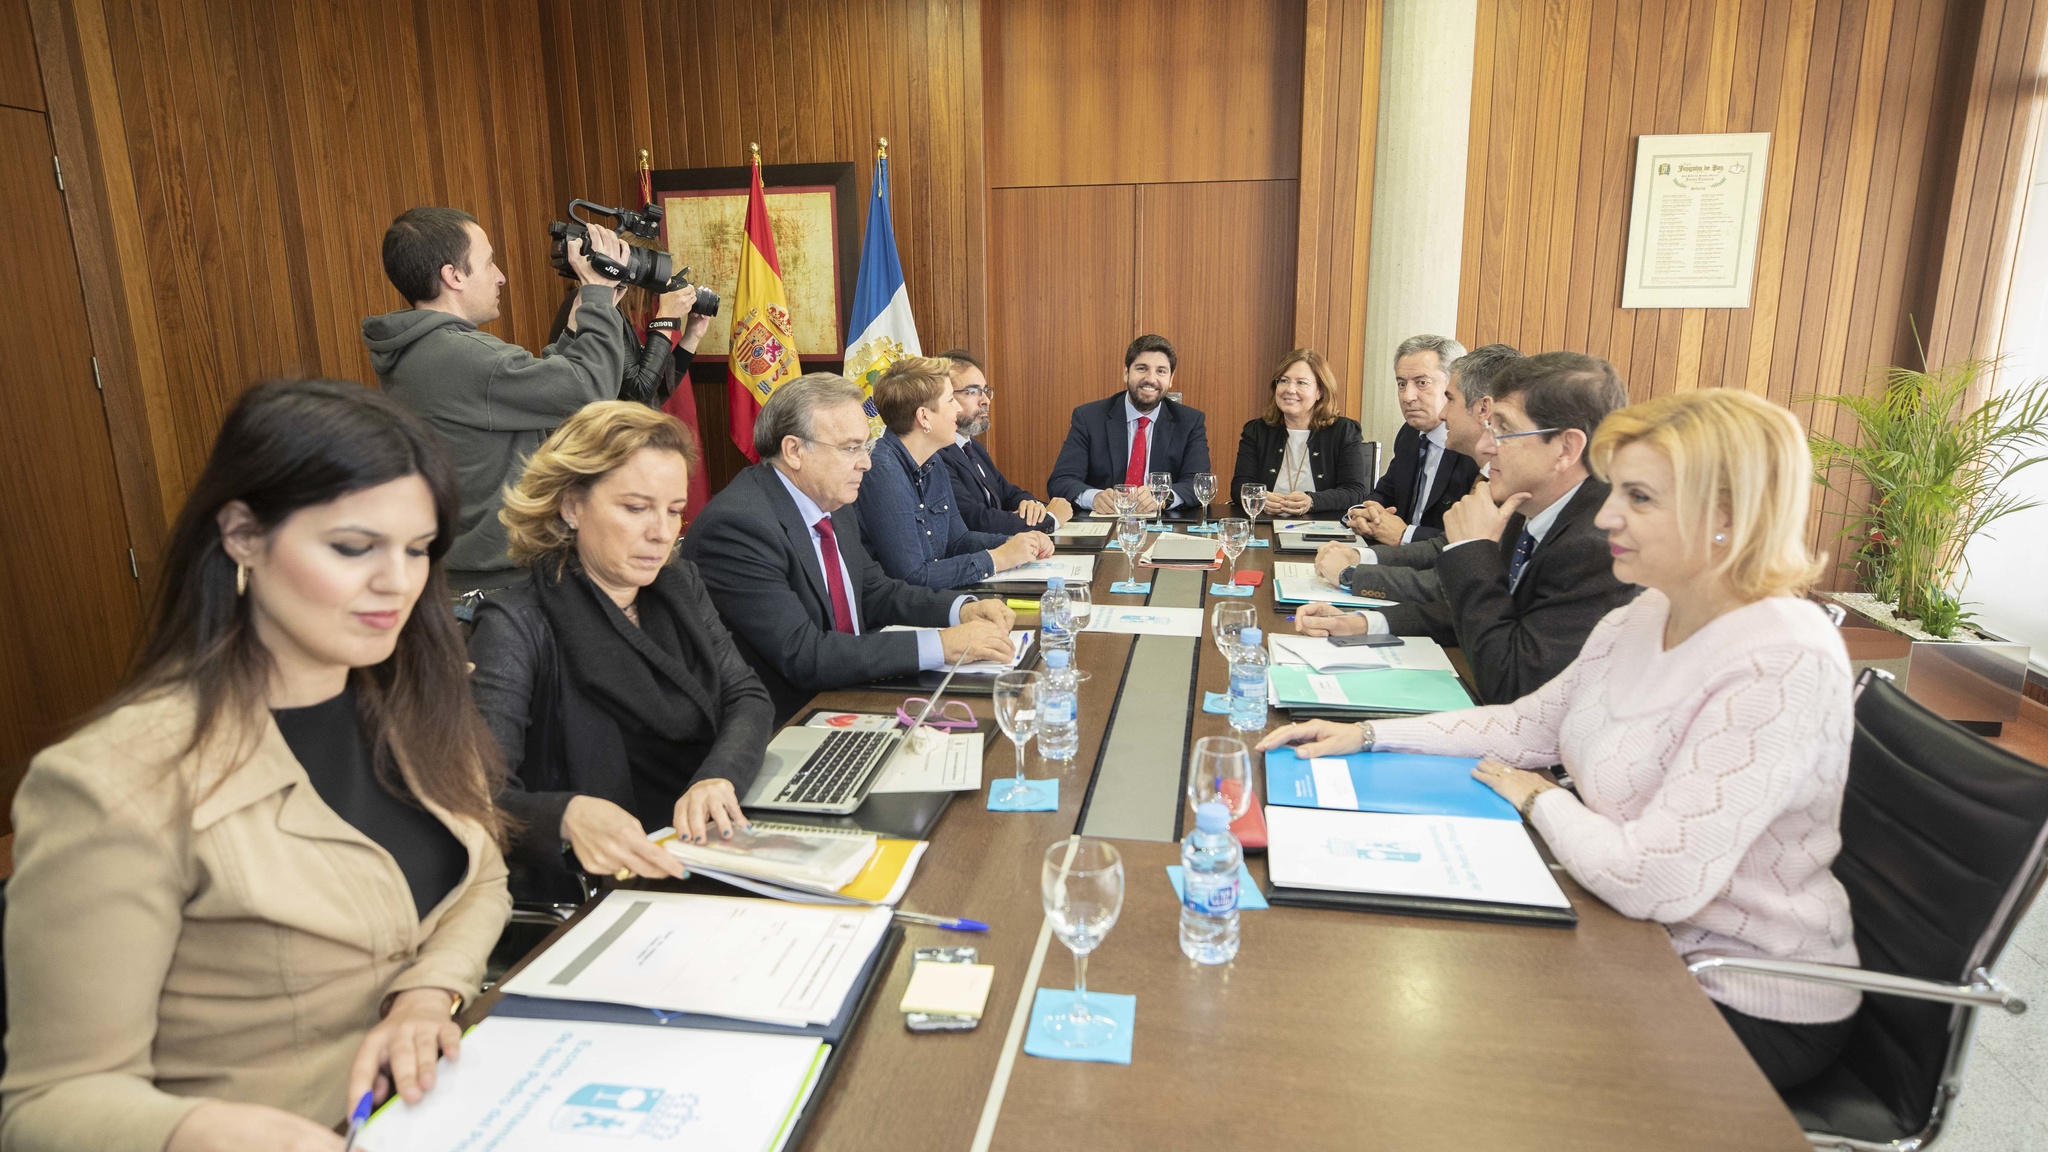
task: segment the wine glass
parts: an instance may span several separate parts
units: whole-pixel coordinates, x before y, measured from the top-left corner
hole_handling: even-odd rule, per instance
[[[1117,525],[1117,539],[1126,556],[1128,571],[1126,584],[1135,584],[1135,558],[1146,535],[1143,519],[1136,515],[1126,514],[1119,518]]]
[[[1014,804],[1020,803],[1031,795],[1025,776],[1026,747],[1035,731],[1036,695],[1041,677],[1037,671],[1013,671],[1000,674],[996,680],[993,692],[994,710],[999,727],[1012,742],[1016,752],[1017,773],[1010,786],[996,798],[999,803]]]
[[[1228,660],[1231,648],[1238,645],[1243,628],[1257,626],[1257,607],[1251,603],[1235,600],[1220,600],[1212,609],[1211,623],[1214,641],[1220,653]]]
[[[1267,486],[1247,483],[1240,488],[1240,502],[1253,529],[1255,529],[1258,516],[1264,509],[1268,494]]]
[[[1191,477],[1192,492],[1202,507],[1202,516],[1201,527],[1205,532],[1208,528],[1208,509],[1217,491],[1218,479],[1214,473],[1198,473]]]
[[[1187,793],[1190,803],[1197,809],[1205,802],[1220,799],[1229,807],[1232,821],[1242,817],[1249,808],[1251,799],[1251,755],[1244,742],[1234,737],[1211,736],[1197,739],[1190,757]]]
[[[1086,960],[1117,922],[1123,901],[1125,882],[1123,863],[1117,850],[1107,842],[1075,836],[1051,846],[1044,852],[1041,877],[1042,904],[1051,929],[1075,956],[1074,997],[1067,1012],[1044,1017],[1048,1029],[1065,1047],[1094,1048],[1113,1040],[1119,1027],[1115,1020],[1092,1014],[1086,1002]]]
[[[1109,503],[1107,510],[1112,517],[1119,517],[1134,514],[1136,486],[1125,484],[1120,484],[1104,490],[1104,495],[1108,497]]]
[[[1219,523],[1219,542],[1231,564],[1231,582],[1234,583],[1237,572],[1238,559],[1248,546],[1251,536],[1251,522],[1242,518],[1224,518]]]
[[[1154,498],[1160,519],[1164,523],[1168,502],[1172,497],[1173,478],[1170,472],[1148,472],[1146,487]]]
[[[1068,636],[1069,668],[1077,683],[1086,682],[1091,678],[1089,672],[1078,665],[1078,636],[1092,616],[1092,595],[1089,584],[1074,582],[1067,584],[1065,590],[1068,597]]]

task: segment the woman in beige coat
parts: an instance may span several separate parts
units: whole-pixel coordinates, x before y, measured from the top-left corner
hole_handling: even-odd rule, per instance
[[[306,381],[254,387],[229,414],[207,466],[172,533],[151,637],[129,684],[73,736],[36,757],[15,801],[16,871],[9,885],[5,951],[11,1017],[0,1105],[0,1151],[341,1149],[334,1129],[366,1090],[418,1099],[460,1039],[450,1016],[476,988],[509,910],[495,793],[501,761],[465,687],[462,649],[440,571],[460,503],[456,477],[423,424],[385,397],[352,384]]]

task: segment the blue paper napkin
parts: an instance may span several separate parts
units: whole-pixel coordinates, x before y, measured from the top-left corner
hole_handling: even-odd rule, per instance
[[[1239,897],[1238,907],[1239,911],[1266,910],[1269,905],[1245,865],[1241,863],[1239,873]],[[1184,867],[1170,864],[1165,868],[1178,900],[1185,901]]]
[[[1258,538],[1252,538],[1247,541],[1247,548],[1266,548],[1270,547],[1270,541]]]
[[[1117,1027],[1108,1041],[1091,1048],[1068,1047],[1049,1028],[1048,1018],[1063,1015],[1069,1011],[1074,995],[1071,989],[1039,988],[1036,993],[1024,1048],[1026,1054],[1045,1058],[1125,1064],[1131,1064],[1136,997],[1132,995],[1089,992],[1086,1001],[1092,1014],[1115,1020]]]
[[[1187,527],[1185,531],[1192,534],[1211,535],[1220,533],[1220,527],[1214,523],[1206,525],[1199,525]]]
[[[1013,803],[998,799],[1001,795],[1012,787],[1015,777],[1003,776],[991,781],[987,801],[987,810],[1005,812],[1057,811],[1059,804],[1059,779],[1055,778],[1025,780],[1028,795]]]
[[[1152,586],[1150,582],[1138,583],[1124,581],[1113,583],[1110,589],[1112,593],[1123,594],[1145,594],[1151,592]]]
[[[1205,692],[1203,704],[1203,710],[1208,713],[1217,714],[1228,714],[1230,710],[1230,698],[1227,692]]]
[[[1150,532],[1162,532],[1169,531],[1170,526],[1163,522],[1148,522],[1145,526],[1145,531]]]
[[[1212,583],[1209,589],[1211,595],[1231,597],[1250,597],[1254,591],[1253,587],[1228,583]]]

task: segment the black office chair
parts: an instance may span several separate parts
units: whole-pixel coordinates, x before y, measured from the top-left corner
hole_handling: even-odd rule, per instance
[[[1842,818],[1843,849],[1833,868],[1850,898],[1861,968],[1741,957],[1702,957],[1690,969],[1753,972],[1857,988],[1865,993],[1850,1043],[1832,1068],[1786,1095],[1786,1102],[1816,1148],[1916,1152],[1930,1147],[1947,1124],[1959,1091],[1979,1007],[1996,1006],[2018,1015],[2027,1005],[1988,973],[2042,884],[2044,837],[2048,837],[2048,771],[1937,716],[1906,696],[1888,674],[1871,668],[1858,679],[1854,738]]]

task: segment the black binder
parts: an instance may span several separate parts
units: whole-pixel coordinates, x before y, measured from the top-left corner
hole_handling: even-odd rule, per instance
[[[1578,919],[1575,909],[1377,893],[1336,891],[1271,885],[1268,896],[1271,904],[1304,907],[1329,908],[1380,913],[1566,928],[1576,927]]]

